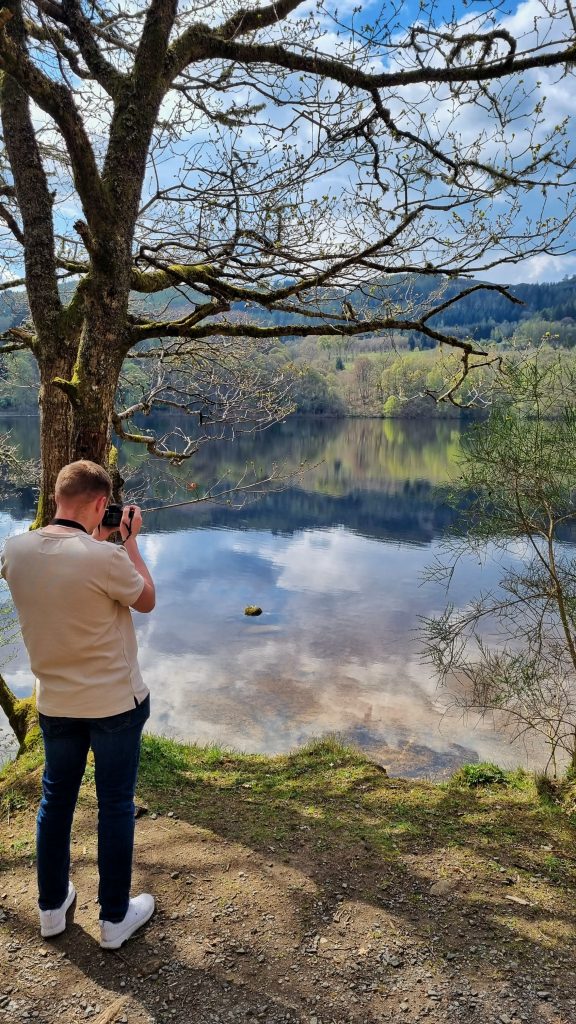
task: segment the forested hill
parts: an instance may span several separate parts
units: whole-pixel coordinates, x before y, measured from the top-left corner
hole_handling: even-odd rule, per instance
[[[519,284],[510,286],[510,292],[521,301],[522,305],[513,303],[497,291],[482,289],[454,304],[433,320],[434,325],[467,330],[477,337],[490,337],[494,328],[500,325],[511,325],[534,318],[545,321],[576,320],[576,274],[559,282],[536,284]],[[460,278],[448,281],[437,276],[422,277],[399,275],[388,279],[384,283],[376,282],[368,289],[348,295],[338,291],[325,292],[323,303],[327,311],[340,312],[342,300],[347,297],[355,309],[364,311],[373,310],[384,300],[401,309],[411,306],[419,307],[435,301],[444,301],[471,287],[476,282]],[[24,292],[17,290],[0,293],[0,332],[20,323],[29,315]],[[177,317],[187,300],[181,290],[169,291],[153,296],[139,296],[137,302],[152,311],[170,309],[170,316]],[[260,311],[259,318],[262,322],[282,324],[297,322],[298,318],[286,313]],[[237,312],[243,312],[242,304],[237,305]],[[254,306],[249,313],[254,316]],[[504,330],[504,336],[512,332]]]
[[[455,303],[443,312],[429,321],[432,326],[454,329],[456,333],[469,333],[478,338],[490,338],[495,327],[503,327],[502,338],[513,334],[515,324],[527,320],[538,320],[556,322],[567,319],[576,321],[576,275],[559,282],[538,284],[516,284],[508,289],[521,303],[514,303],[497,290],[481,289]],[[351,302],[354,309],[372,313],[383,302],[387,302],[399,311],[412,308],[416,311],[443,303],[480,282],[461,278],[450,280],[437,276],[418,277],[399,274],[383,283],[375,283],[368,289],[351,293],[347,296],[333,292],[325,296],[325,307],[339,313],[344,298]],[[280,324],[292,322],[298,319],[285,313],[270,313],[266,318]]]
[[[511,302],[498,291],[482,289],[454,304],[434,320],[447,327],[475,328],[474,333],[480,337],[489,337],[494,326],[535,318],[550,321],[561,321],[567,318],[576,320],[576,275],[559,282],[536,284],[517,284],[509,288],[510,293],[520,300],[522,305]],[[470,287],[474,282],[457,279],[447,284],[443,298],[447,299]],[[428,283],[428,294],[432,293],[439,283],[438,279],[419,280],[414,287],[415,292],[425,295],[425,287]]]

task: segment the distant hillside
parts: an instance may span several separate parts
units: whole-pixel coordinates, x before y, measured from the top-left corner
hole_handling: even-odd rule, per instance
[[[510,336],[518,322],[535,319],[551,322],[567,321],[576,323],[576,275],[559,282],[540,284],[519,284],[510,286],[509,290],[522,304],[513,303],[498,291],[482,289],[464,298],[430,320],[430,326],[448,328],[456,333],[469,334],[477,338],[491,338],[495,327],[503,325],[509,326],[503,336]],[[333,292],[326,296],[325,309],[340,312],[342,300],[347,297],[354,308],[369,315],[385,302],[398,309],[399,316],[404,308],[413,308],[415,312],[450,299],[479,282],[461,278],[450,280],[437,276],[424,277],[400,275],[383,283],[374,283],[368,296],[358,291],[346,296],[341,292],[337,297]],[[282,313],[273,313],[262,317],[281,324],[294,322],[298,319]]]
[[[505,323],[516,324],[523,320],[536,319],[551,321],[576,320],[576,275],[559,282],[538,284],[516,284],[508,290],[524,304],[520,305],[511,302],[497,291],[482,290],[462,299],[437,317],[432,318],[431,323],[448,327],[469,328],[475,337],[489,338],[494,327]],[[474,282],[457,279],[446,286],[445,300],[470,287]],[[414,292],[424,294],[425,281],[420,280],[414,286]],[[428,294],[439,284],[438,279],[430,279]]]
[[[489,338],[497,326],[509,324],[508,336],[519,322],[532,319],[554,322],[576,323],[576,275],[559,282],[539,284],[518,284],[510,287],[510,292],[522,301],[522,305],[513,304],[497,291],[483,290],[463,299],[429,322],[434,326],[457,329],[458,333],[469,333],[478,338]],[[427,306],[440,291],[444,302],[476,282],[460,278],[448,281],[439,276],[426,277],[399,275],[382,282],[374,282],[369,296],[355,292],[348,295],[333,289],[325,291],[322,304],[327,313],[340,311],[343,298],[347,298],[356,309],[369,315],[385,300],[400,310],[409,305],[418,307]],[[133,295],[134,306],[153,314],[176,319],[196,297],[190,289],[170,289],[154,295]],[[28,314],[24,291],[0,292],[0,332],[20,323]],[[232,309],[238,315],[247,314],[263,323],[273,323],[279,326],[298,323],[300,318],[288,313],[259,311],[252,306],[248,311],[243,303],[238,303]],[[63,289],[64,295],[72,287],[67,284]]]

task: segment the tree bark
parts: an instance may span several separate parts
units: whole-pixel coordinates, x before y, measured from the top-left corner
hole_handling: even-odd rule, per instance
[[[112,417],[120,372],[130,343],[126,336],[131,267],[130,251],[131,235],[127,244],[123,237],[110,246],[106,242],[93,258],[93,269],[84,292],[82,329],[72,376],[67,382],[59,382],[69,398],[72,430],[70,460],[87,458],[107,467],[109,463]],[[110,274],[109,266],[114,267],[114,275]]]
[[[41,454],[41,468],[40,493],[35,521],[32,525],[33,529],[46,525],[55,515],[55,500],[54,495],[56,478],[61,468],[71,460],[71,409],[69,400],[65,393],[53,383],[55,378],[67,379],[72,375],[73,363],[73,353],[63,353],[51,358],[43,359],[40,364],[40,388],[39,399]]]
[[[33,741],[38,722],[34,697],[18,699],[9,688],[2,675],[0,675],[0,706],[4,712],[13,731],[19,743],[18,756],[26,751]]]

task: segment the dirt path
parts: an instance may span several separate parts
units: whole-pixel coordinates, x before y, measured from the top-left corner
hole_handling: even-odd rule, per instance
[[[238,1024],[242,1021],[360,1024],[439,1022],[454,1024],[576,1024],[576,829],[572,820],[523,774],[510,775],[507,784],[475,789],[391,778],[359,752],[325,739],[275,759],[179,744],[145,736],[138,797],[149,808],[137,822],[134,891],[152,891],[158,911],[150,923],[116,954],[99,948],[93,770],[89,764],[74,824],[71,872],[79,898],[65,935],[49,942],[39,938],[34,861],[34,826],[42,766],[41,748],[35,748],[0,777],[0,1022],[35,1021],[42,1024],[141,1022],[145,1024]]]
[[[368,850],[335,860],[314,848],[304,827],[295,850],[288,852],[271,843],[263,852],[173,816],[147,814],[138,821],[134,891],[149,890],[157,896],[158,912],[144,931],[116,953],[104,953],[98,946],[93,798],[86,794],[75,823],[72,874],[79,898],[65,935],[48,943],[38,934],[34,866],[29,854],[34,815],[28,809],[11,818],[7,834],[15,853],[0,877],[0,1019],[7,1022],[147,1022],[210,1024],[251,1020],[319,1024],[333,1022],[431,1021],[548,1024],[576,1023],[573,894],[538,878],[521,878],[514,866],[493,862],[483,871],[465,849],[404,853],[399,863],[375,863]]]

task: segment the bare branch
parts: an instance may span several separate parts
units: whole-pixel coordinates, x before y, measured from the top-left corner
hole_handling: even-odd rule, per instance
[[[83,58],[92,76],[113,98],[118,96],[125,82],[125,76],[119,73],[103,56],[96,42],[90,22],[84,15],[78,0],[62,0],[62,16],[79,48]]]

